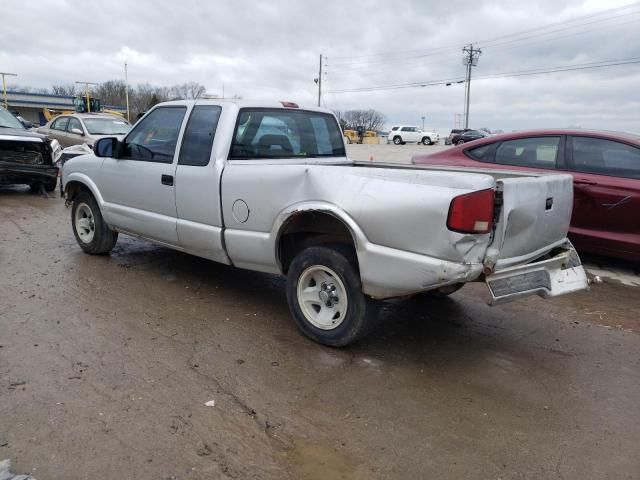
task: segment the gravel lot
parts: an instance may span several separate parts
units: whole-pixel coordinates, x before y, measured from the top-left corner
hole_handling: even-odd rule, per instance
[[[298,334],[288,312],[281,278],[234,269],[123,236],[110,256],[88,257],[76,246],[62,199],[29,195],[25,189],[0,187],[0,459],[11,458],[14,472],[31,473],[38,479],[416,479],[565,479],[638,478],[640,474],[640,325],[638,288],[608,278],[587,292],[547,301],[535,297],[499,307],[488,307],[483,285],[469,285],[449,298],[388,303],[382,310],[382,326],[365,341],[344,350],[321,347]],[[431,151],[434,147],[350,146],[351,154],[406,159],[412,151]]]

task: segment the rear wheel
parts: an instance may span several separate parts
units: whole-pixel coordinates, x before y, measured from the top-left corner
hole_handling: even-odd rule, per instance
[[[403,143],[402,140],[403,139],[399,136],[395,136],[397,137],[394,137],[393,142],[395,145],[399,145]]]
[[[92,195],[86,191],[78,194],[74,199],[71,213],[73,230],[77,242],[84,252],[90,254],[102,254],[107,253],[112,250],[117,241],[118,233],[110,229],[104,221],[97,203]]]
[[[428,137],[424,137],[422,140],[422,144],[425,145],[431,145],[432,143],[431,139]]]
[[[363,293],[355,255],[352,249],[341,245],[309,247],[296,256],[290,266],[287,276],[287,298],[290,310],[298,327],[303,334],[321,344],[337,347],[346,346],[362,338],[374,328],[377,316],[374,302]]]

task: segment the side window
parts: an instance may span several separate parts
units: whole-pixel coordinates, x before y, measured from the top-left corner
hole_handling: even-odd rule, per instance
[[[62,131],[65,131],[68,123],[69,117],[60,117],[54,121],[51,127],[51,129]]]
[[[410,127],[402,127],[401,130],[402,131],[406,132],[411,131]]]
[[[78,129],[81,131],[83,131],[82,127],[79,120],[76,118],[70,117],[69,120],[67,127],[67,131],[71,132],[72,129]]]
[[[395,126],[391,128],[391,131],[397,131],[399,127]]]
[[[186,111],[186,107],[158,107],[149,114],[134,127],[125,140],[124,147],[121,158],[166,163],[172,163],[180,130]]]
[[[486,162],[489,162],[489,153],[493,144],[488,144],[468,150],[467,149],[467,154],[471,156],[473,159]]]
[[[187,124],[181,147],[178,163],[181,165],[202,166],[208,165],[210,159],[212,147],[217,126],[221,111],[221,107],[213,105],[197,105],[193,109]]]
[[[618,142],[602,139],[586,137],[572,137],[573,169],[582,172],[616,176],[630,178],[640,178],[640,149],[635,147]]]
[[[498,147],[496,151],[495,161],[499,164],[540,168],[555,168],[557,155],[560,141],[560,137],[533,137],[520,139],[504,141]]]

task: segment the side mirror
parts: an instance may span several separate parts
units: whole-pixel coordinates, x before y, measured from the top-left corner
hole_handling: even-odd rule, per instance
[[[76,128],[72,128],[70,131],[70,133],[72,133],[78,135],[84,136],[84,132],[80,129]]]
[[[94,144],[94,154],[98,157],[116,157],[116,153],[118,152],[118,139],[114,137],[107,137],[97,140]]]
[[[33,123],[30,121],[24,119],[20,119],[20,120],[23,125],[25,129],[29,129],[33,128]]]

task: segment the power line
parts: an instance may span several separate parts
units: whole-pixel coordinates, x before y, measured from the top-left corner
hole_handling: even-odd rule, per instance
[[[636,2],[631,4],[604,10],[562,21],[549,24],[519,32],[503,35],[496,37],[481,40],[473,43],[482,43],[486,48],[495,46],[525,40],[529,38],[547,35],[606,21],[613,20],[621,17],[638,14],[639,12],[631,12],[611,17],[606,17],[606,15],[626,10],[633,9],[640,7],[640,2]],[[445,50],[449,50],[453,48],[459,48],[459,45],[447,45],[441,47],[426,49],[404,51],[403,55],[416,53],[418,55],[404,56],[398,59],[398,52],[382,52],[377,54],[331,57],[339,60],[352,58],[361,61],[356,63],[350,62],[340,63],[332,65],[333,67],[348,66],[357,66],[362,68],[366,68],[370,65],[390,63],[394,63],[398,60],[421,58],[444,53]],[[367,63],[366,58],[377,58],[386,56],[393,56],[393,58],[387,60],[383,59]],[[569,25],[589,18],[598,17],[597,20],[576,25]],[[500,41],[512,37],[519,37],[534,32],[538,33],[521,38],[513,38],[507,41]],[[548,31],[544,31],[553,28],[559,27],[565,25],[564,28]]]
[[[544,74],[562,72],[605,68],[623,65],[636,64],[640,64],[640,56],[631,58],[616,60],[608,60],[597,62],[591,62],[582,64],[548,67],[541,67],[536,69],[508,72],[502,72],[475,77],[476,80],[494,79]],[[457,83],[462,83],[466,80],[465,77],[453,77],[450,78],[400,84],[386,85],[348,89],[336,90],[328,92],[333,94],[346,93],[356,93],[374,91],[424,87]]]
[[[640,14],[640,11],[636,12],[632,12],[620,15],[613,17],[606,18],[602,18],[588,22],[577,25],[562,28],[546,32],[542,32],[522,37],[523,38],[517,38],[500,42],[488,42],[487,41],[488,45],[483,44],[487,48],[491,48],[496,46],[501,45],[524,41],[528,39],[535,38],[540,36],[549,35],[555,33],[559,33],[576,28],[582,27],[615,19],[632,15],[636,15]]]
[[[487,39],[480,40],[476,43],[481,43],[485,44],[492,43],[496,41],[511,37],[516,37],[537,31],[560,26],[595,17],[603,18],[602,21],[617,17],[605,18],[601,16],[620,11],[640,7],[640,1],[627,5],[610,9],[602,10],[598,12],[569,19],[518,32],[513,33]]]

